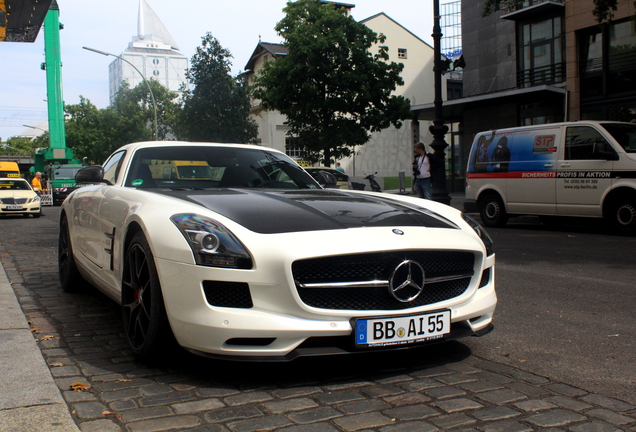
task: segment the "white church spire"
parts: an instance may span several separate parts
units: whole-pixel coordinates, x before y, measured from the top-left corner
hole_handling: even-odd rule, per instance
[[[139,4],[138,23],[138,40],[157,41],[170,46],[172,49],[179,50],[179,49],[175,41],[167,29],[156,14],[148,4],[146,0],[140,0]]]

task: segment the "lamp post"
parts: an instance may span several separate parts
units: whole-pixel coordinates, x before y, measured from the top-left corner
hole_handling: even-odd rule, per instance
[[[434,149],[434,154],[442,163],[441,167],[432,172],[433,178],[433,200],[449,205],[451,200],[447,190],[446,181],[446,164],[444,151],[448,145],[445,141],[444,137],[448,130],[448,126],[444,125],[442,109],[442,72],[441,49],[441,39],[442,35],[440,23],[440,9],[439,0],[434,0],[434,24],[432,37],[434,42],[434,87],[435,91],[434,108],[434,120],[429,130],[433,136],[433,140],[430,146]]]
[[[123,61],[129,64],[141,77],[143,81],[147,86],[152,100],[154,114],[153,127],[153,139],[156,140],[158,136],[157,121],[157,107],[155,98],[153,92],[149,83],[139,69],[130,62],[121,56],[99,50],[88,47],[83,47],[83,49],[87,50],[106,56],[110,56],[118,58]]]
[[[48,131],[39,127],[34,126],[25,124],[22,125],[22,126],[33,129],[39,130],[43,132],[43,133],[48,132]]]

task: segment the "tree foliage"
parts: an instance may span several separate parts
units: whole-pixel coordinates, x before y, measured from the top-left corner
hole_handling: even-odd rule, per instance
[[[19,137],[17,136],[8,138],[6,142],[0,144],[0,155],[5,156],[33,156],[36,148],[41,147],[48,147],[49,137],[48,131],[36,137],[32,140],[25,137]]]
[[[386,37],[377,34],[363,24],[357,22],[341,8],[315,0],[288,1],[285,11],[286,15],[275,28],[288,50],[287,55],[266,63],[260,74],[256,77],[254,95],[266,109],[277,110],[286,116],[291,144],[304,150],[309,159],[317,159],[317,154],[327,166],[332,160],[351,155],[351,147],[365,144],[370,138],[369,132],[380,131],[392,125],[399,128],[403,120],[411,117],[409,100],[403,97],[390,95],[403,81],[400,75],[404,65],[389,61],[388,48],[383,45]],[[379,48],[375,55],[370,51],[374,44]]]
[[[74,148],[76,157],[86,157],[90,162],[101,163],[117,148],[128,143],[151,140],[153,135],[152,131],[154,114],[154,109],[147,85],[143,82],[131,90],[125,81],[117,93],[114,103],[107,108],[99,109],[88,100],[80,95],[80,103],[75,105],[66,105],[65,110],[67,115],[66,126],[66,146]],[[165,139],[170,132],[175,115],[176,105],[173,101],[177,94],[170,91],[155,80],[149,80],[157,104],[159,139]]]
[[[257,124],[248,116],[251,104],[244,77],[239,76],[235,78],[231,76],[231,52],[223,47],[211,33],[207,33],[202,39],[202,44],[197,49],[191,60],[191,66],[185,74],[191,85],[183,91],[182,109],[179,114],[176,129],[177,136],[181,139],[193,141],[208,141],[228,143],[246,143],[255,141],[257,134]]]
[[[593,14],[597,22],[601,23],[611,21],[613,18],[613,12],[617,10],[618,0],[593,0],[594,6]],[[497,11],[501,10],[502,7],[511,5],[514,6],[521,4],[524,0],[486,0],[485,7],[484,6],[483,16],[487,16]],[[636,5],[636,0],[633,4]]]

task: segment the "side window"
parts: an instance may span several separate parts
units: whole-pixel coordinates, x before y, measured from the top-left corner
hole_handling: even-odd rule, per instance
[[[567,127],[565,149],[565,159],[570,160],[589,160],[598,159],[598,156],[595,156],[594,152],[595,144],[602,143],[609,145],[607,142],[598,131],[591,127],[585,126]]]
[[[125,150],[112,155],[106,162],[103,167],[104,171],[104,179],[109,181],[113,184],[115,184],[120,171],[122,159],[125,154]]]

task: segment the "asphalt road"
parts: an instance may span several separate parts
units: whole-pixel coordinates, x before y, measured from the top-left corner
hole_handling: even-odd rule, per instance
[[[636,403],[636,278],[636,238],[615,236],[596,221],[568,221],[573,224],[550,228],[539,223],[537,218],[527,217],[511,220],[506,228],[492,228],[488,230],[494,240],[497,257],[497,289],[499,301],[495,319],[496,330],[486,338],[470,339],[465,342],[476,355],[578,386],[592,392],[598,392]]]

